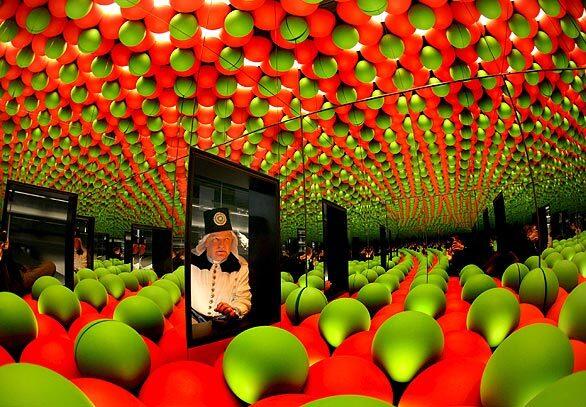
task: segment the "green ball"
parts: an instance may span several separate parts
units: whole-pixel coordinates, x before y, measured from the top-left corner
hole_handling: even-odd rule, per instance
[[[97,280],[98,277],[97,277],[95,272],[87,268],[83,268],[79,270],[76,273],[79,280],[80,281],[86,279],[92,279]]]
[[[432,28],[435,23],[436,19],[433,10],[429,7],[423,4],[413,4],[408,13],[408,17],[410,22],[415,28],[423,30],[427,30]]]
[[[411,381],[420,370],[433,361],[440,357],[444,346],[444,339],[442,331],[438,323],[431,316],[415,311],[405,311],[394,315],[381,325],[374,337],[372,344],[372,352],[373,358],[386,372],[393,381],[404,383]]]
[[[586,277],[586,252],[580,252],[582,253],[578,253],[572,258],[572,262],[577,266],[579,271],[582,276],[582,277]]]
[[[462,271],[460,275],[460,285],[463,287],[466,283],[468,278],[473,277],[471,276],[477,275],[484,274],[483,270],[476,266],[472,265],[469,265],[474,267],[472,267],[466,266]]]
[[[284,281],[293,283],[294,281],[294,280],[291,274],[287,272],[281,272],[281,280]]]
[[[167,279],[161,279],[156,281],[151,285],[161,287],[168,291],[174,304],[178,304],[181,299],[181,291],[177,285],[171,281]]]
[[[69,380],[52,370],[38,365],[26,363],[15,363],[0,366],[0,405],[7,406],[69,406],[90,407],[95,406],[82,391]]]
[[[173,309],[173,302],[171,296],[168,291],[161,287],[155,286],[148,286],[143,288],[139,291],[137,295],[145,297],[153,301],[158,306],[165,317],[168,317],[172,313]]]
[[[446,283],[449,279],[449,276],[445,269],[439,267],[435,267],[428,273],[431,275],[437,275],[441,276],[444,280]]]
[[[131,273],[134,275],[141,286],[148,286],[150,282],[150,276],[148,272],[144,269],[137,269],[139,270],[135,270]]]
[[[586,283],[582,283],[573,289],[566,299],[561,309],[558,322],[558,326],[568,337],[586,342]]]
[[[303,407],[350,407],[354,406],[369,407],[393,407],[392,405],[382,400],[373,397],[354,395],[338,395],[336,396],[330,396],[312,401],[303,405]]]
[[[433,70],[438,69],[441,65],[443,61],[442,53],[431,46],[426,46],[421,49],[420,55],[420,60],[423,65],[427,68]]]
[[[546,387],[525,406],[530,407],[546,407],[555,406],[580,407],[583,403],[583,389],[586,388],[586,371],[580,371],[564,377]]]
[[[375,270],[371,269],[367,269],[363,271],[362,274],[363,275],[367,278],[368,282],[372,283],[373,282],[377,279],[379,275],[378,274]]]
[[[100,47],[102,39],[101,34],[99,30],[95,28],[91,28],[81,32],[78,38],[78,46],[80,50],[84,53],[92,53]]]
[[[358,293],[357,299],[366,306],[369,311],[371,315],[375,314],[379,309],[391,303],[391,293],[387,286],[383,284],[374,282],[375,283],[370,283],[361,288]]]
[[[404,308],[407,311],[418,311],[426,314],[434,318],[441,316],[445,312],[446,306],[446,298],[444,292],[434,284],[423,284],[415,287],[411,290],[405,299]]]
[[[551,269],[545,268],[537,268],[529,272],[522,281],[519,290],[519,298],[521,302],[532,304],[539,308],[545,313],[555,301],[558,294],[559,284],[556,276]]]
[[[502,276],[502,286],[510,288],[515,291],[519,291],[518,290],[523,279],[530,270],[522,263],[513,263],[506,268]]]
[[[164,318],[162,313],[158,306],[151,300],[145,297],[131,296],[121,301],[114,310],[113,319],[124,323],[135,329],[138,333],[147,337],[157,343],[164,333]]]
[[[405,275],[401,270],[396,267],[395,267],[388,271],[388,273],[394,276],[401,282],[405,279]]]
[[[563,249],[562,250],[560,253],[563,257],[564,259],[568,260],[572,260],[576,253],[575,249],[572,247],[567,247]]]
[[[32,298],[36,300],[38,299],[44,289],[50,286],[55,285],[63,285],[60,281],[54,277],[50,276],[41,276],[34,282],[31,291]]]
[[[389,289],[391,293],[398,289],[399,287],[399,280],[396,275],[392,274],[389,272],[378,277],[375,281],[375,283],[379,283],[383,284]]]
[[[313,70],[316,75],[320,78],[325,79],[331,78],[333,76],[337,73],[337,63],[335,59],[331,57],[327,56],[323,56],[319,55],[321,56],[316,57],[313,63]]]
[[[358,7],[366,14],[372,16],[376,16],[382,14],[386,9],[388,4],[386,0],[358,0],[357,3]]]
[[[67,16],[72,19],[80,19],[86,16],[90,11],[93,5],[93,0],[67,0],[65,6],[65,11]]]
[[[114,320],[97,320],[85,325],[76,337],[74,355],[79,372],[85,377],[93,377],[108,381],[131,390],[138,388],[148,376],[150,368],[150,355],[147,346],[139,334],[133,328],[122,322]]]
[[[383,267],[379,265],[380,266],[376,266],[372,267],[372,271],[373,269],[377,274],[379,276],[385,273],[386,271]]]
[[[355,333],[369,330],[371,324],[369,311],[363,303],[355,299],[349,298],[340,298],[334,300],[326,305],[321,312],[318,323],[319,329],[322,336],[331,347],[338,347],[346,338]]]
[[[474,301],[479,295],[488,290],[497,287],[497,285],[493,278],[485,274],[479,274],[469,278],[463,288],[461,295],[462,299],[470,303]]]
[[[312,315],[320,313],[327,304],[328,302],[326,297],[323,292],[316,288],[312,287],[299,287],[292,291],[288,296],[285,303],[286,313],[292,323],[298,324],[306,318]]]
[[[280,31],[281,35],[286,41],[291,42],[296,44],[300,43],[304,41],[308,38],[309,34],[309,28],[307,23],[304,18],[290,15],[283,19],[280,25]]]
[[[315,275],[311,275],[305,274],[300,277],[298,281],[298,285],[301,287],[311,287],[316,288],[319,290],[323,290],[325,285],[325,283],[323,277],[319,277]]]
[[[117,275],[113,274],[109,274],[102,277],[99,281],[106,289],[110,295],[117,299],[119,299],[124,295],[126,286],[124,280]]]
[[[36,318],[30,306],[21,298],[15,294],[10,292],[0,292],[0,346],[7,350],[13,356],[15,360],[19,359],[20,354],[26,345],[37,337],[38,329]]]
[[[172,282],[179,288],[181,296],[182,295],[184,294],[184,286],[182,282],[181,281],[180,277],[173,273],[167,273],[162,276],[162,279],[171,281]]]
[[[420,285],[425,284],[432,284],[436,286],[441,289],[444,293],[447,292],[448,287],[446,282],[442,276],[435,274],[429,274],[424,272],[416,276],[413,281],[410,287],[410,290]]]
[[[335,45],[340,48],[345,50],[353,48],[357,44],[359,39],[359,35],[357,30],[352,26],[344,24],[340,24],[335,27],[332,33],[332,39]]]
[[[572,347],[568,339],[561,330],[548,324],[539,323],[527,326],[512,334],[500,344],[489,360],[483,374],[480,387],[482,405],[486,407],[499,406],[524,406],[534,397],[550,384],[572,373],[573,363],[573,354]]]
[[[170,35],[174,38],[179,40],[184,41],[191,39],[196,33],[199,26],[195,15],[187,13],[178,13],[170,19],[169,25],[169,29]]]
[[[237,335],[229,344],[224,354],[222,364],[223,372],[226,382],[234,394],[244,402],[252,404],[268,395],[276,393],[296,393],[301,392],[308,376],[309,362],[307,352],[301,342],[292,334],[282,329],[271,326],[259,326],[247,330]]]
[[[102,267],[111,267],[113,265],[111,260],[104,260],[102,263]]]
[[[81,306],[76,294],[66,287],[61,285],[54,285],[46,288],[41,294],[38,301],[38,309],[40,314],[46,314],[56,319],[63,325],[67,327],[76,319],[81,315]]]
[[[553,266],[552,270],[556,276],[558,280],[559,286],[561,287],[569,293],[577,286],[578,282],[578,278],[579,274],[577,266],[570,260],[560,260]]]
[[[183,72],[187,71],[192,68],[195,61],[195,56],[192,50],[186,49],[181,49],[177,48],[171,53],[170,58],[170,65],[174,70],[179,72]]]
[[[99,267],[94,270],[94,272],[97,278],[99,279],[106,275],[111,273],[109,269],[103,267]]]
[[[32,34],[39,34],[43,32],[49,26],[51,19],[51,15],[48,10],[44,7],[39,7],[32,10],[29,14],[26,19],[26,29]]]
[[[446,33],[448,41],[456,48],[462,49],[467,47],[470,43],[471,39],[471,35],[469,30],[462,24],[455,22],[447,29]]]
[[[529,256],[524,263],[530,271],[537,268],[540,267],[540,261],[539,256]]]
[[[292,282],[286,281],[281,281],[281,304],[285,304],[285,302],[290,293],[292,292],[299,287],[298,285]]]
[[[119,33],[119,39],[121,43],[129,47],[133,47],[138,45],[145,39],[146,35],[146,27],[141,21],[127,20],[120,26]]]
[[[252,31],[254,26],[254,22],[253,18],[251,14],[245,11],[237,10],[238,9],[232,11],[225,17],[224,24],[224,28],[228,34],[234,37],[243,37],[247,35]]]
[[[99,282],[95,280],[91,279],[86,279],[80,281],[75,287],[74,292],[77,296],[79,300],[88,303],[98,310],[102,308],[107,304],[108,300],[108,294],[104,286]]]
[[[139,284],[138,280],[135,275],[129,272],[123,272],[118,275],[123,281],[127,289],[133,292],[137,292],[139,288]]]
[[[353,274],[348,277],[349,283],[349,289],[351,293],[357,292],[359,290],[367,284],[369,283],[367,277],[361,274]]]
[[[473,302],[468,312],[467,319],[467,329],[482,335],[490,347],[494,348],[500,344],[518,324],[520,316],[520,306],[515,296],[509,290],[502,288],[494,288],[480,294]]]
[[[558,261],[563,260],[564,260],[564,256],[561,253],[555,252],[548,254],[545,260],[545,265],[550,268],[552,268]]]

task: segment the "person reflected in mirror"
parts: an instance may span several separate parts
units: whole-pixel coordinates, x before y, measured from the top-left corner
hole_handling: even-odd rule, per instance
[[[50,261],[45,261],[35,266],[25,266],[18,263],[14,260],[11,250],[7,232],[3,230],[0,233],[0,291],[10,291],[21,296],[31,291],[32,286],[37,279],[42,276],[53,276],[56,272],[56,267],[54,263]]]
[[[76,227],[74,234],[74,270],[77,271],[88,266],[87,263],[87,251],[80,236],[78,229]]]
[[[195,321],[202,322],[213,320],[238,320],[243,318],[250,312],[252,296],[249,281],[249,271],[247,261],[238,254],[238,238],[232,229],[228,208],[223,208],[209,210],[204,212],[204,235],[191,253],[191,300],[192,316]]]

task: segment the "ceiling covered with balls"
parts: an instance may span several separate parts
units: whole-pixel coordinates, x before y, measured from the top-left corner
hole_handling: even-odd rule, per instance
[[[0,121],[2,149],[1,177],[80,193],[80,213],[96,216],[98,229],[120,235],[131,222],[172,226],[181,234],[185,210],[187,157],[190,145],[280,178],[283,234],[293,236],[302,223],[319,234],[319,201],[325,197],[349,209],[352,233],[360,234],[384,223],[397,234],[437,233],[470,228],[497,193],[504,192],[509,219],[523,220],[532,213],[534,203],[551,205],[552,210],[584,210],[586,156],[585,119],[586,14],[582,2],[573,0],[331,0],[3,0],[0,5]]]

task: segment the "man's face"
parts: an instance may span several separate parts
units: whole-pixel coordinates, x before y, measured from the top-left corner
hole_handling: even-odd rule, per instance
[[[223,231],[210,234],[210,235],[206,241],[206,251],[208,256],[214,261],[220,262],[226,260],[230,253],[230,249],[232,244],[233,239],[233,235],[231,231]]]

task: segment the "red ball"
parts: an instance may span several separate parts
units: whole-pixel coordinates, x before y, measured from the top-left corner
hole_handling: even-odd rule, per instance
[[[167,363],[175,361],[184,360],[187,358],[187,349],[186,332],[175,327],[175,328],[165,331],[158,344],[163,356],[164,361]]]
[[[63,326],[56,320],[49,316],[44,314],[40,314],[36,316],[38,327],[38,333],[37,337],[46,336],[51,336],[53,337],[58,336],[67,336],[67,332]]]
[[[443,331],[444,335],[450,332],[463,330],[467,329],[466,321],[467,319],[467,312],[452,312],[444,315],[437,319],[437,321]]]
[[[376,312],[374,316],[371,321],[371,325],[370,330],[374,332],[388,319],[392,316],[404,310],[403,301],[404,298],[399,301],[395,299],[395,294],[393,294],[393,303],[385,306]]]
[[[576,372],[586,370],[586,343],[582,342],[578,340],[570,340],[573,349],[574,357],[574,365],[573,372]]]
[[[144,407],[144,404],[131,393],[124,389],[110,382],[94,378],[79,378],[71,380],[91,401],[96,407]]]
[[[143,340],[147,346],[150,356],[151,363],[150,368],[151,373],[159,367],[165,363],[162,352],[157,344],[148,338],[141,335]]]
[[[371,348],[375,333],[374,329],[370,331],[365,331],[354,334],[345,339],[333,352],[333,356],[354,356],[363,358],[370,361],[372,360]]]
[[[327,344],[320,335],[319,331],[300,325],[301,326],[292,327],[288,330],[299,339],[305,348],[309,357],[309,364],[312,365],[330,356],[329,348]]]
[[[491,356],[492,352],[489,346],[482,336],[474,332],[466,330],[450,332],[444,335],[444,349],[442,355],[442,359],[467,357],[472,359],[476,359],[484,363],[486,363]]]
[[[303,394],[282,394],[280,395],[272,396],[262,399],[255,403],[250,406],[252,407],[296,407],[307,404],[316,398]]]
[[[35,339],[28,344],[23,351],[20,358],[20,363],[30,363],[40,365],[50,369],[70,379],[79,376],[74,356],[74,342],[66,336],[44,336]]]
[[[475,359],[463,358],[449,358],[432,365],[416,376],[406,389],[401,399],[401,407],[414,407],[458,405],[480,406],[480,384],[485,364]]]
[[[238,402],[229,390],[218,370],[206,364],[190,361],[180,361],[164,365],[149,375],[142,387],[139,396],[140,400],[148,406],[176,406],[183,405],[206,406],[239,406]]]
[[[13,363],[15,362],[12,356],[1,346],[0,347],[0,366],[7,364]]]
[[[335,395],[350,394],[369,396],[381,399],[393,403],[393,390],[385,374],[372,362],[360,357],[352,356],[335,356],[319,362],[310,367],[304,393],[317,398],[322,398]]]
[[[85,325],[89,323],[100,319],[104,319],[103,315],[97,314],[89,314],[85,315],[82,315],[77,319],[73,322],[69,328],[68,334],[71,339],[74,340]]]
[[[520,303],[520,314],[519,323],[516,329],[519,329],[530,324],[534,323],[533,320],[544,318],[543,313],[535,306],[531,304],[525,303]]]
[[[555,301],[547,312],[546,317],[557,322],[559,318],[559,315],[564,304],[568,294],[563,288],[559,288],[557,297]]]

